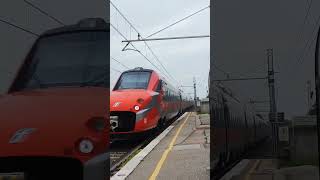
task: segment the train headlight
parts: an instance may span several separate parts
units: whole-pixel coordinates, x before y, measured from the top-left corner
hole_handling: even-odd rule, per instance
[[[94,148],[93,142],[91,140],[87,139],[84,139],[80,141],[79,146],[79,151],[82,153],[87,154],[92,152]]]
[[[134,108],[136,111],[140,110],[140,107],[137,105],[135,105]]]

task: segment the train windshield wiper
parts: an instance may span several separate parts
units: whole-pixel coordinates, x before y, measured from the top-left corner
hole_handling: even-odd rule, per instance
[[[83,87],[84,86],[95,86],[107,83],[105,82],[108,77],[109,73],[107,72],[105,72],[90,80],[89,81],[83,82],[81,86]]]
[[[31,73],[30,71],[31,76],[30,78],[31,80],[35,80],[38,84],[40,88],[44,88],[47,86],[45,86],[37,75],[36,70],[36,66],[40,59],[38,58],[35,59],[35,63],[31,68]]]
[[[46,88],[46,87],[39,78],[35,72],[34,72],[32,76],[31,75],[31,79],[35,80],[38,84],[40,88]]]

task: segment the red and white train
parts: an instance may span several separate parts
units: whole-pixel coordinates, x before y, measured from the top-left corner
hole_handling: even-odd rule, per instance
[[[171,85],[154,70],[146,69],[140,67],[123,72],[115,85],[110,97],[110,112],[111,138],[128,138],[133,134],[145,132],[157,128],[162,127],[166,122],[192,107],[193,104],[191,100],[182,95],[181,91]]]
[[[76,24],[48,30],[39,36],[22,62],[9,89],[7,94],[1,95],[0,102],[0,179],[52,180],[61,179],[88,180],[104,180],[110,177],[109,134],[109,116],[108,112],[109,94],[109,56],[108,45],[110,29],[109,24],[100,18],[90,18],[81,20]]]

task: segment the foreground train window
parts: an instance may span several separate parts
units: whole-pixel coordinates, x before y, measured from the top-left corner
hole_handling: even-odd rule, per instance
[[[150,72],[127,72],[129,73],[124,73],[120,78],[119,82],[118,83],[115,87],[114,89],[116,90],[125,89],[145,89],[147,88],[150,76]]]
[[[26,73],[27,80],[22,82],[20,88],[32,89],[65,86],[83,86],[87,85],[96,86],[107,86],[107,73],[108,63],[105,59],[105,45],[108,40],[107,33],[103,32],[73,32],[75,33],[51,35],[40,39],[33,53],[32,52]]]

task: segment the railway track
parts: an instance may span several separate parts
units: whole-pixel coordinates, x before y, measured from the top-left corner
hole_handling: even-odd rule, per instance
[[[133,140],[129,141],[116,141],[111,143],[110,158],[110,165],[111,176],[115,174],[122,166],[136,154],[147,145],[165,129],[166,127],[160,130],[160,131],[148,134],[148,137],[134,141]]]
[[[149,139],[147,139],[142,142],[128,142],[130,143],[123,141],[114,142],[111,144],[110,161],[110,166],[111,176],[115,174],[122,166],[128,160],[146,144],[148,143]]]
[[[120,168],[124,165],[136,154],[147,145],[163,131],[169,126],[177,119],[181,116],[180,115],[168,121],[167,125],[157,132],[151,133],[150,133],[148,137],[143,139],[140,139],[136,141],[130,140],[132,141],[119,141],[111,142],[110,153],[110,172],[111,172],[110,176],[113,176],[116,172],[120,170]]]

